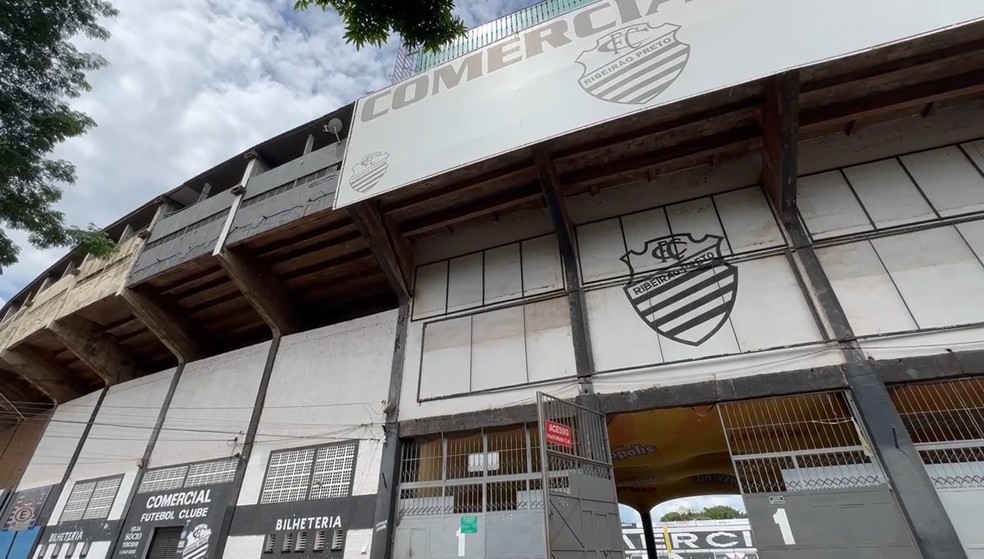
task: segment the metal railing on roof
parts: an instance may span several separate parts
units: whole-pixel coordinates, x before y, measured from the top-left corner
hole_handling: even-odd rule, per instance
[[[546,0],[468,30],[465,35],[447,45],[438,52],[425,52],[420,49],[409,50],[401,46],[398,53],[392,76],[392,83],[396,83],[438,65],[482,48],[495,42],[590,3],[596,0]]]

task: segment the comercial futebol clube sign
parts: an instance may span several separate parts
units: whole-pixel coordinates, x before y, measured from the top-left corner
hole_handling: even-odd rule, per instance
[[[849,4],[832,4],[826,0],[602,0],[504,39],[358,100],[340,175],[335,207],[342,207],[459,167],[636,112],[800,67],[984,18],[978,0],[939,0],[932,4],[893,0],[871,0]]]

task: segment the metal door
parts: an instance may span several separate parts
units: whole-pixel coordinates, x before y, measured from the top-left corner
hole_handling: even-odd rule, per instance
[[[177,555],[182,533],[185,527],[179,526],[174,527],[162,527],[156,528],[147,554],[147,559],[174,559]]]
[[[547,558],[552,559],[623,559],[623,552],[617,500],[606,422],[604,414],[538,392],[537,396],[539,427],[541,471],[543,476],[546,547]]]

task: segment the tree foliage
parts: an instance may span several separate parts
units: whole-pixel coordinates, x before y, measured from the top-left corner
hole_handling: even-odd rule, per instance
[[[463,34],[466,29],[463,21],[454,14],[454,0],[296,0],[294,7],[299,10],[317,6],[323,9],[332,8],[336,10],[346,25],[345,40],[360,49],[367,44],[379,46],[386,42],[391,32],[399,33],[405,46],[411,50],[421,46],[425,50],[434,51]]]
[[[114,244],[102,231],[90,224],[88,228],[70,227],[65,224],[64,214],[52,208],[61,198],[63,185],[75,183],[75,168],[71,163],[45,157],[62,141],[83,134],[95,124],[89,117],[69,107],[68,102],[90,88],[85,73],[103,67],[105,60],[94,54],[80,52],[69,40],[79,35],[105,40],[109,34],[99,23],[99,18],[116,16],[116,10],[105,0],[1,0],[0,5],[0,220],[6,228],[27,231],[31,244],[39,248],[79,245],[82,250],[101,255],[111,252]],[[0,230],[0,269],[16,262],[19,249],[4,230]]]
[[[732,507],[724,505],[715,505],[717,506],[708,507],[700,511],[685,510],[668,512],[660,518],[660,522],[692,521],[697,520],[719,520],[740,519],[747,518],[746,512],[745,514]]]

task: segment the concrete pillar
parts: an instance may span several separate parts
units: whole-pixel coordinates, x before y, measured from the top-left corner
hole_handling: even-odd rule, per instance
[[[653,528],[653,522],[651,514],[651,509],[640,511],[644,533],[644,540],[648,559],[657,559],[657,553]]]

